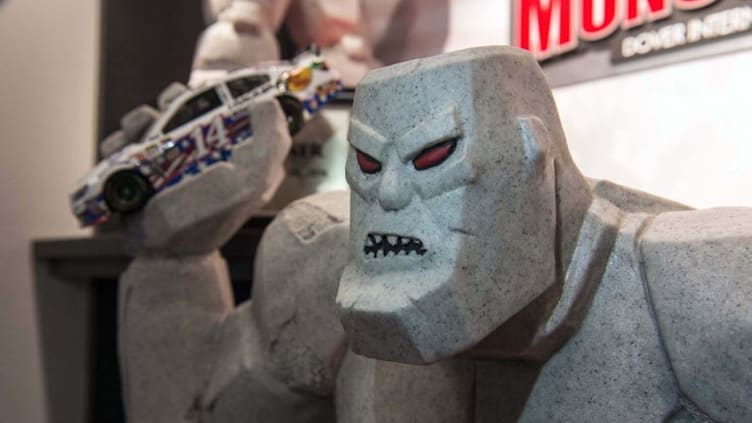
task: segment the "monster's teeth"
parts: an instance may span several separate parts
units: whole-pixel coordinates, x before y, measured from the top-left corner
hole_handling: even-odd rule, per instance
[[[424,243],[419,239],[413,237],[387,234],[370,232],[366,237],[364,252],[368,255],[372,255],[373,258],[378,258],[380,253],[383,258],[389,257],[390,253],[396,257],[404,253],[404,256],[410,256],[413,252],[418,256],[423,256],[427,251],[424,247]]]

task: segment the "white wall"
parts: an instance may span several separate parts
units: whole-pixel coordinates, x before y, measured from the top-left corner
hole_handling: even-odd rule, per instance
[[[649,70],[555,89],[554,93],[572,154],[584,174],[640,189],[700,208],[727,205],[752,206],[752,138],[749,127],[752,122],[752,50],[666,66]],[[445,49],[452,50],[486,44],[510,43],[510,2],[483,0],[452,0],[450,4],[451,31]]]
[[[574,159],[586,175],[605,179],[644,190],[701,208],[728,205],[752,206],[752,136],[749,128],[752,123],[752,50],[739,53],[672,65],[651,70],[557,89],[555,95]]]
[[[46,416],[40,366],[39,345],[30,269],[30,239],[42,237],[81,234],[68,209],[66,196],[75,182],[91,165],[93,158],[98,52],[98,0],[80,0],[69,2],[46,0],[5,0],[0,8],[0,124],[2,149],[0,160],[0,271],[4,278],[0,283],[0,422],[44,422]]]

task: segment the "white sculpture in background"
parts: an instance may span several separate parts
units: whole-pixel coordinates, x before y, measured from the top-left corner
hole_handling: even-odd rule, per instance
[[[698,210],[602,181],[590,181],[583,177],[570,157],[551,92],[535,59],[520,50],[506,47],[484,47],[403,63],[370,72],[358,86],[350,127],[347,175],[352,193],[321,194],[298,201],[282,211],[268,228],[257,253],[252,301],[233,308],[226,268],[217,250],[276,186],[288,138],[281,112],[271,103],[256,104],[252,112],[256,134],[250,148],[177,189],[157,195],[128,225],[130,245],[136,257],[120,281],[120,354],[128,419],[135,422],[344,422],[655,421],[749,421],[752,414],[752,209]],[[229,182],[234,184],[226,199],[214,193]]]
[[[433,55],[443,52],[450,36],[450,3],[461,4],[457,0],[212,0],[204,0],[204,9],[211,23],[200,37],[196,50],[191,77],[192,86],[215,75],[217,71],[253,66],[263,61],[280,59],[280,48],[275,35],[283,25],[298,50],[314,43],[318,45],[333,68],[341,72],[346,86],[353,87],[368,70],[378,67],[382,63],[389,64],[413,58]],[[472,28],[466,29],[476,43],[484,41],[478,39],[477,22],[467,22]],[[487,39],[484,44],[492,44],[494,39]],[[455,20],[451,22],[454,26],[461,24]]]

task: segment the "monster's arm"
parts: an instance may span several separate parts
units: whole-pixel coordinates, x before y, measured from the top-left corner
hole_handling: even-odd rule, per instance
[[[323,369],[314,358],[333,355],[342,338],[336,331],[319,324],[328,337],[316,339],[313,357],[306,353],[307,344],[294,340],[298,333],[289,329],[302,326],[295,321],[313,309],[325,290],[305,291],[305,284],[328,282],[329,292],[338,281],[336,259],[329,260],[330,267],[316,270],[305,262],[320,260],[321,252],[310,253],[308,247],[332,249],[324,258],[344,249],[320,246],[318,241],[337,240],[341,230],[332,230],[304,245],[283,245],[295,254],[281,256],[275,242],[284,231],[275,230],[281,223],[273,225],[261,248],[254,303],[234,310],[226,265],[217,250],[274,192],[284,173],[282,165],[291,143],[285,118],[276,102],[272,100],[252,105],[250,111],[255,135],[250,141],[235,147],[230,162],[217,164],[153,197],[143,211],[126,219],[129,247],[135,258],[121,279],[119,299],[119,353],[126,413],[130,422],[239,421],[310,421],[330,408],[330,401],[325,398],[333,382],[328,369],[336,369],[338,361],[333,358]],[[312,303],[289,302],[297,289],[303,289]],[[278,361],[284,357],[304,358],[311,361]],[[300,265],[299,273],[282,271]],[[305,379],[311,375],[329,375],[315,380]],[[278,410],[293,414],[283,419]],[[315,332],[314,327],[305,327],[306,334]],[[312,276],[305,280],[308,270]]]
[[[687,212],[672,212],[659,215],[648,226],[642,238],[641,249],[644,274],[666,350],[683,396],[684,413],[719,421],[752,421],[752,209],[730,208]]]
[[[200,405],[203,422],[335,422],[332,397],[334,383],[345,348],[344,333],[335,312],[335,300],[338,281],[346,260],[348,232],[348,196],[343,193],[316,195],[294,203],[279,214],[266,231],[257,254],[252,300],[232,312],[225,321],[221,331],[216,364]]]

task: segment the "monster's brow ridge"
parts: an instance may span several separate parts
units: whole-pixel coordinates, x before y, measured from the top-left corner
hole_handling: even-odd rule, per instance
[[[355,118],[351,118],[348,133],[348,140],[353,147],[373,157],[381,159],[382,157],[382,152],[388,143],[387,138],[379,133],[374,129]]]
[[[396,148],[401,160],[405,161],[424,149],[432,145],[446,140],[452,138],[461,137],[463,134],[456,106],[452,106],[429,117],[415,127],[409,130],[396,141]]]

